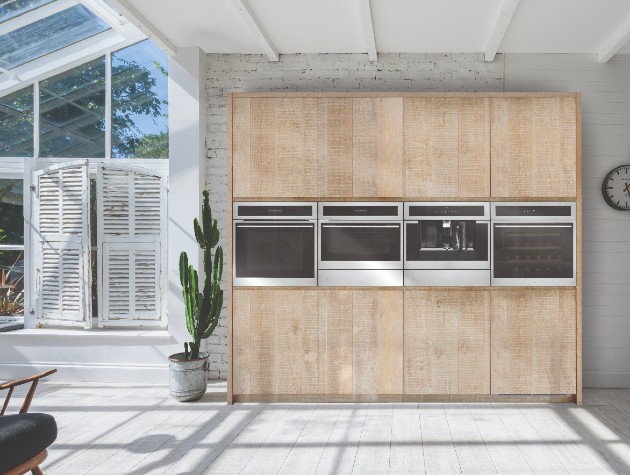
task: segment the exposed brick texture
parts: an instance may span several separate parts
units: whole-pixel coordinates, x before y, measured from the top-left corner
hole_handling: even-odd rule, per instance
[[[389,91],[393,92],[414,91],[454,92],[473,91],[502,91],[504,80],[504,61],[502,55],[497,55],[495,61],[490,63],[485,62],[482,54],[393,54],[379,54],[379,62],[369,63],[366,54],[300,54],[282,55],[279,62],[269,62],[265,55],[211,54],[207,57],[206,99],[208,107],[206,145],[207,151],[207,181],[214,216],[219,220],[222,244],[225,248],[226,231],[227,157],[227,119],[226,96],[228,92],[245,91]],[[210,379],[226,379],[227,356],[225,308],[219,326],[206,343],[210,356]]]

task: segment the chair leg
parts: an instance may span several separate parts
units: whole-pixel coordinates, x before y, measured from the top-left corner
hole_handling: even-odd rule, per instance
[[[37,466],[31,470],[32,474],[33,475],[43,475],[43,473],[39,467]]]

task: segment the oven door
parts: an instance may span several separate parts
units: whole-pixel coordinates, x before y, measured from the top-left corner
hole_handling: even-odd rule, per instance
[[[492,224],[492,239],[493,245],[491,275],[491,285],[540,286],[576,286],[575,270],[576,262],[575,248],[576,244],[575,223],[569,222],[507,222]]]
[[[405,269],[490,269],[490,250],[489,221],[459,220],[419,220],[419,221],[405,221]],[[457,225],[456,231],[443,225],[446,221]]]
[[[402,221],[380,221],[366,222],[350,221],[346,222],[320,221],[319,226],[319,269],[368,269],[372,270],[385,269],[402,269]]]
[[[316,250],[316,221],[238,221],[233,222],[233,243],[234,249],[233,284],[237,286],[317,286],[317,277],[315,256]]]

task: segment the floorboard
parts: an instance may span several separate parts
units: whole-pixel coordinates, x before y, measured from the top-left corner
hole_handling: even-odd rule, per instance
[[[167,388],[161,386],[77,384],[45,382],[38,390],[30,412],[46,412],[55,416],[59,429],[58,439],[49,450],[49,458],[42,466],[44,473],[69,475],[92,474],[274,474],[429,473],[630,473],[630,389],[588,389],[584,391],[584,407],[567,404],[428,403],[312,404],[225,404],[225,383],[211,383],[207,394],[197,403],[179,403],[169,398]],[[24,391],[16,393],[7,413],[17,412]]]

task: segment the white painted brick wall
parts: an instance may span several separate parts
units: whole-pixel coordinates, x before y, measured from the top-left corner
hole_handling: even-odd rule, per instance
[[[365,54],[300,54],[282,55],[279,62],[271,63],[262,55],[209,54],[207,58],[208,69],[207,73],[206,94],[208,108],[206,146],[207,150],[207,182],[213,214],[219,221],[221,244],[225,247],[226,231],[227,157],[227,120],[226,93],[233,91],[389,91],[393,92],[416,91],[453,92],[476,91],[502,91],[504,80],[504,63],[502,55],[498,55],[494,62],[488,63],[483,60],[483,54],[391,54],[379,54],[379,62],[370,63]],[[206,343],[210,356],[210,379],[226,379],[227,356],[225,308],[219,326]]]

